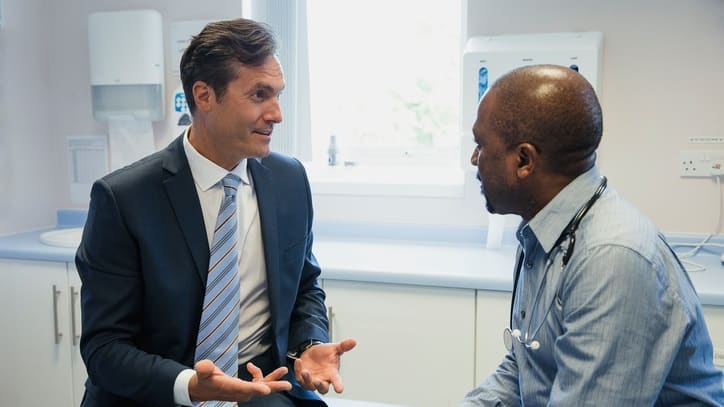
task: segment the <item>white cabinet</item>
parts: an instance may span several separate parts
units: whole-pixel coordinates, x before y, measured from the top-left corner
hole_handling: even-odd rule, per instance
[[[475,351],[474,347],[475,327],[475,291],[470,289],[457,289],[329,280],[323,280],[323,286],[327,294],[327,305],[330,310],[331,340],[336,341],[350,337],[358,340],[358,347],[342,357],[341,375],[346,388],[342,396],[346,398],[392,403],[417,407],[455,406],[473,386]]]
[[[74,402],[73,406],[79,406],[85,390],[85,382],[87,378],[87,374],[84,363],[80,354],[81,317],[80,296],[81,281],[74,264],[67,262],[68,273],[71,314],[71,322],[70,331],[74,337],[71,340],[72,345],[71,350],[71,361],[73,394]]]
[[[507,352],[503,342],[503,331],[509,324],[509,320],[511,293],[498,291],[477,290],[476,317],[476,356],[475,379],[476,385],[493,373]]]
[[[32,405],[53,406],[79,406],[81,394],[76,391],[83,386],[73,381],[85,379],[85,370],[80,360],[77,342],[80,332],[77,296],[71,294],[77,292],[80,286],[78,279],[71,277],[66,263],[0,259],[0,296],[2,303],[0,310],[0,319],[3,329],[0,357],[4,366],[0,373],[0,390],[3,405],[28,406]],[[75,318],[75,333],[73,329],[73,318]]]
[[[724,371],[724,306],[718,306],[704,305],[703,310],[709,332],[711,337],[715,352],[715,357],[714,364]]]

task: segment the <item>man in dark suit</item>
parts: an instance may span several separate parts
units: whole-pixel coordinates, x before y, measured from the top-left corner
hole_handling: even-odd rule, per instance
[[[93,186],[88,218],[75,261],[82,281],[82,323],[81,351],[89,376],[82,406],[175,406],[216,399],[251,406],[325,406],[314,392],[326,393],[331,385],[340,393],[343,388],[338,372],[340,355],[356,346],[353,339],[329,344],[324,293],[316,281],[321,271],[312,253],[312,207],[309,183],[299,161],[269,151],[273,126],[282,120],[278,97],[284,86],[283,72],[275,55],[276,43],[269,27],[249,20],[239,19],[208,24],[191,42],[181,59],[181,79],[194,123],[167,148],[98,180]],[[220,204],[226,192],[220,181],[230,174],[240,181],[236,195],[238,243],[230,250],[239,274],[240,290],[230,290],[237,296],[239,333],[233,339],[234,362],[238,361],[238,378],[196,354],[210,268],[209,261]]]

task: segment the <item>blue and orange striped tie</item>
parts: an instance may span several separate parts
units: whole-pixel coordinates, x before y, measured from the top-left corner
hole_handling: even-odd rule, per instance
[[[238,229],[236,195],[240,178],[233,174],[229,174],[222,180],[225,196],[222,202],[214,231],[213,242],[210,251],[209,268],[195,354],[195,361],[210,359],[217,367],[230,376],[238,377],[238,346],[240,299],[240,280],[238,270]],[[228,405],[225,403],[217,403],[213,405]]]

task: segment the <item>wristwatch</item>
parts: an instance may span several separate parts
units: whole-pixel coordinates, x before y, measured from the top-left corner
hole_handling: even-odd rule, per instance
[[[311,339],[304,342],[297,346],[295,350],[288,352],[286,356],[291,359],[299,359],[304,351],[305,351],[311,347],[317,345],[324,343],[324,342],[317,340],[311,340]]]

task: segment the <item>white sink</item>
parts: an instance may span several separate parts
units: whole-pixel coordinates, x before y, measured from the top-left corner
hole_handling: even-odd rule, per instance
[[[47,245],[59,247],[72,248],[77,248],[79,245],[81,240],[83,228],[77,228],[60,229],[45,232],[40,235],[40,242]]]

